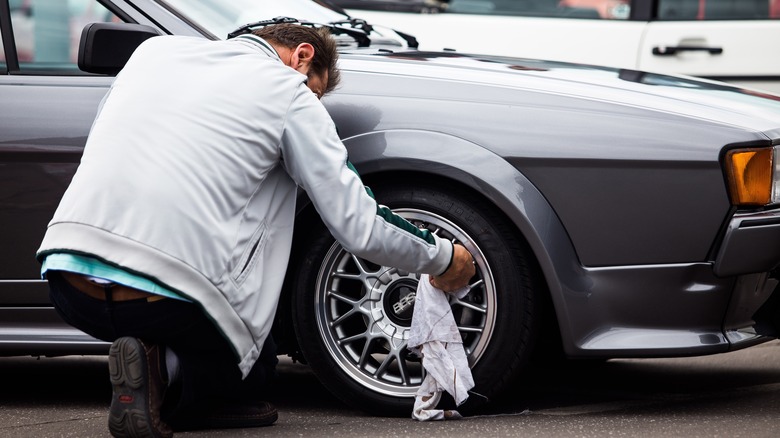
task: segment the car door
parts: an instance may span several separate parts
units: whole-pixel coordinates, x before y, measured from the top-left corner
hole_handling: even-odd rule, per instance
[[[780,0],[658,0],[657,19],[648,24],[639,53],[639,69],[670,73],[679,73],[726,81],[741,86],[780,93],[780,4]]]
[[[77,50],[81,29],[86,22],[119,20],[96,0],[60,0],[54,1],[0,0],[0,27],[3,51],[0,61],[0,326],[24,323],[40,328],[43,321],[49,321],[54,312],[42,310],[49,305],[47,285],[41,280],[35,254],[49,220],[78,165],[87,135],[99,104],[113,78],[88,75],[77,68]]]

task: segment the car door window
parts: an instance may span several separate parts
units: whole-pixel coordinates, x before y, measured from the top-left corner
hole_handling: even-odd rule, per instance
[[[780,0],[659,0],[658,16],[659,20],[758,20],[772,18],[777,18],[780,14]]]
[[[22,72],[51,71],[67,71],[78,72],[77,62],[78,46],[82,29],[88,23],[118,21],[117,17],[95,0],[17,0],[11,2],[11,18],[20,70]]]
[[[452,13],[503,15],[572,18],[611,19],[628,19],[630,7],[628,0],[450,0],[444,11]]]

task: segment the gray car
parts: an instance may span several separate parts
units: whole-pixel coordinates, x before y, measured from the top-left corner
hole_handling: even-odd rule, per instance
[[[323,99],[356,166],[379,200],[417,225],[465,245],[475,255],[477,270],[468,296],[450,301],[480,394],[493,399],[533,360],[704,355],[747,347],[776,337],[778,325],[778,264],[780,260],[780,104],[777,97],[724,84],[625,70],[525,59],[417,51],[409,35],[378,35],[367,23],[355,20],[332,26],[342,45],[343,86]],[[86,0],[42,3],[0,0],[0,24],[4,49],[0,74],[0,355],[104,354],[107,345],[66,326],[52,309],[34,255],[49,219],[75,170],[96,110],[123,59],[141,39],[160,33],[217,39],[243,24],[284,14],[322,23],[346,18],[309,1]],[[422,375],[421,365],[405,350],[419,275],[369,263],[346,252],[331,238],[304,194],[300,195],[293,253],[273,334],[280,352],[309,364],[325,386],[346,402],[373,413],[408,415]],[[81,58],[87,73],[77,67],[79,38],[84,22],[135,23],[143,26],[105,25],[115,37],[108,46],[95,33],[83,41],[92,54]],[[33,40],[23,41],[16,23],[23,23]],[[17,46],[31,49],[21,60]]]

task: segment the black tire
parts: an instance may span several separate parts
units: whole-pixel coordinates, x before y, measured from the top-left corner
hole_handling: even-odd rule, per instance
[[[395,314],[392,304],[397,304],[396,311],[408,304],[408,294],[415,291],[418,276],[361,260],[344,251],[323,227],[316,231],[295,275],[292,308],[296,335],[304,356],[319,379],[332,393],[349,405],[376,415],[410,415],[415,391],[423,378],[420,362],[409,356],[405,347],[411,316],[411,307]],[[452,301],[453,311],[462,334],[476,384],[469,401],[459,409],[468,410],[497,395],[515,378],[527,360],[535,337],[537,292],[528,261],[526,247],[503,217],[479,197],[443,187],[396,187],[374,189],[377,199],[415,224],[464,244],[473,253],[477,266],[477,274],[472,280],[473,290],[461,301]]]

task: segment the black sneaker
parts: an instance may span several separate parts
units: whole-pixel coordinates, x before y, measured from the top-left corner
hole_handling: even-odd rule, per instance
[[[211,405],[207,408],[169,419],[174,430],[179,431],[210,429],[247,428],[253,428],[273,425],[278,419],[278,411],[270,402],[257,402],[249,404],[242,404],[230,403]]]
[[[111,346],[109,353],[109,369],[113,393],[108,422],[110,433],[115,437],[141,437],[164,438],[171,437],[173,433],[170,427],[160,419],[160,410],[166,386],[164,364],[160,359],[161,348],[156,345],[148,345],[136,338],[125,337],[117,339]]]

